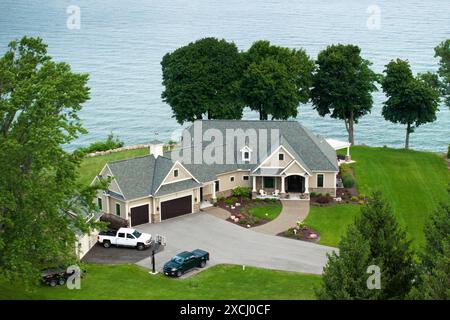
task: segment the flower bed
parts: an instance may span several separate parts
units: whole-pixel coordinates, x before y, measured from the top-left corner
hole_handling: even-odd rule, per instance
[[[280,200],[274,199],[253,199],[242,197],[230,196],[232,197],[218,199],[216,205],[226,210],[231,214],[227,221],[248,228],[264,224],[274,219],[278,216],[282,209]]]
[[[320,234],[316,231],[303,223],[298,223],[297,226],[289,229],[288,230],[278,234],[278,236],[280,236],[298,240],[313,242],[318,242],[320,239]]]

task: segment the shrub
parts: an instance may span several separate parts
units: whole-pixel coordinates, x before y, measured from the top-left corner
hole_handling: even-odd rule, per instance
[[[217,198],[217,202],[224,202],[225,201],[225,197],[222,196]]]
[[[329,196],[328,196],[321,195],[317,197],[316,200],[318,203],[323,204],[330,203],[332,200],[333,199]]]
[[[84,153],[91,153],[99,151],[105,151],[114,149],[119,148],[124,146],[124,142],[119,140],[118,136],[114,137],[113,133],[111,132],[108,136],[106,140],[107,141],[98,141],[91,144],[87,147],[83,148],[81,148],[78,150]]]
[[[359,200],[360,199],[356,196],[352,196],[351,199],[352,202],[358,202]]]
[[[248,187],[236,186],[232,191],[232,195],[236,197],[249,198],[250,198],[251,194],[251,189]]]
[[[343,184],[345,188],[351,188],[355,185],[355,181],[353,176],[349,173],[344,173],[346,174],[342,174],[342,178]]]
[[[450,159],[450,144],[448,145],[447,158]]]
[[[311,192],[310,195],[311,199],[313,197],[316,197],[317,196],[316,192]]]

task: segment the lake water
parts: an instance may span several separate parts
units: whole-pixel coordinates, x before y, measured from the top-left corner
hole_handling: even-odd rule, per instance
[[[450,37],[450,0],[392,0],[388,1],[342,0],[281,0],[261,1],[175,0],[171,1],[115,0],[50,0],[44,1],[0,0],[0,53],[4,52],[9,41],[26,35],[41,36],[48,44],[50,53],[56,59],[70,63],[75,71],[90,73],[91,99],[80,114],[89,134],[80,138],[70,148],[80,146],[105,137],[111,130],[128,144],[147,143],[158,133],[160,139],[167,140],[179,126],[171,116],[171,108],[160,99],[162,90],[160,61],[164,54],[199,38],[213,36],[235,42],[240,49],[245,50],[256,40],[267,39],[275,44],[295,48],[302,47],[313,57],[330,43],[352,43],[360,46],[364,57],[372,61],[374,70],[380,73],[390,59],[398,57],[409,60],[415,73],[438,69],[433,49],[441,41]],[[404,127],[386,122],[381,115],[383,94],[376,92],[373,111],[356,125],[356,142],[372,145],[402,147],[404,139]],[[450,141],[450,110],[443,105],[435,123],[422,126],[411,136],[411,144],[414,149],[444,151]],[[346,139],[343,121],[319,117],[310,105],[300,105],[298,120],[315,132],[327,137]],[[80,29],[69,29],[66,22],[69,16],[66,9],[71,5],[79,6],[81,12]],[[368,28],[367,24],[373,4],[380,10],[379,28]],[[244,118],[257,118],[257,114],[247,111]]]

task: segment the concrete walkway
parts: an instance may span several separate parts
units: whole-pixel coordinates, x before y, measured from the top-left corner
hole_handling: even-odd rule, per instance
[[[219,207],[216,207],[212,206],[214,207],[210,207],[200,210],[202,211],[218,218],[224,220],[228,219],[230,217],[231,213],[226,210]]]
[[[302,221],[308,216],[310,204],[309,201],[299,200],[281,200],[283,208],[280,214],[277,218],[272,221],[257,227],[252,228],[252,230],[266,234],[275,235],[295,226],[297,221]]]

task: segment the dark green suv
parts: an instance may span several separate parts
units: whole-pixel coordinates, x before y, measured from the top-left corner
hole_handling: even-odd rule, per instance
[[[202,268],[205,267],[206,263],[209,259],[209,253],[201,249],[197,249],[191,252],[185,251],[178,254],[171,259],[171,260],[164,264],[163,271],[165,275],[169,276],[173,276],[180,277],[184,273],[191,269],[198,267]]]

